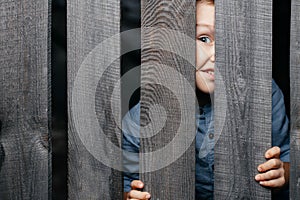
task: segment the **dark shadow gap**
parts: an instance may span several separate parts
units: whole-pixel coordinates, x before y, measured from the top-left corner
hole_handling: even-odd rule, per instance
[[[289,119],[290,117],[290,80],[289,75],[290,53],[290,27],[291,5],[291,0],[278,0],[273,2],[273,55],[272,72],[272,76],[275,81],[278,85],[282,91],[284,96],[286,111]],[[272,200],[289,200],[289,193],[288,189],[280,192],[272,191]]]
[[[52,199],[59,200],[63,200],[67,199],[67,128],[68,126],[67,113],[67,53],[66,14],[66,0],[54,0],[52,3],[52,22],[51,33],[52,31],[51,40],[51,67],[52,65],[51,74],[51,85],[52,107],[52,155]]]
[[[120,25],[121,23],[120,31],[122,32],[133,29],[141,28],[141,1],[137,0],[131,0],[129,1],[125,0],[121,0],[121,20]],[[141,49],[138,49],[127,53],[121,56],[121,77],[133,68],[141,65]],[[140,90],[138,89],[132,94],[127,94],[131,96],[131,99],[129,103],[124,101],[122,97],[126,96],[126,93],[130,92],[127,88],[129,87],[127,82],[122,82],[121,88],[122,108],[122,115],[126,114],[126,111],[133,107],[133,106],[139,102],[140,98]],[[121,46],[122,50],[121,51],[127,48],[127,45],[130,45],[130,39],[125,37],[121,35]],[[138,83],[137,87],[141,86],[140,85],[140,72],[133,77],[136,80],[132,81]],[[141,46],[141,36],[142,35],[138,34],[133,37],[137,43]]]
[[[273,68],[272,75],[274,79],[283,92],[285,100],[286,110],[288,117],[290,116],[290,93],[289,66],[290,56],[289,58],[290,46],[290,30],[291,0],[278,0],[273,2]]]

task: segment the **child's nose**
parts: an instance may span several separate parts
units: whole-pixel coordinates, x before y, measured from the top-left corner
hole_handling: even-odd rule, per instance
[[[211,55],[210,60],[213,62],[215,62],[215,45],[214,45],[211,50]]]
[[[213,53],[210,59],[212,62],[215,62],[215,53]]]

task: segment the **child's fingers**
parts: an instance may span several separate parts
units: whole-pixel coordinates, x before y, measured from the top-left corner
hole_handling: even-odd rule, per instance
[[[139,180],[135,180],[131,182],[131,187],[133,190],[138,189],[142,189],[144,187],[144,183],[141,181]]]
[[[260,181],[259,184],[266,187],[273,187],[273,188],[277,187],[281,187],[285,184],[285,180],[284,177],[281,177],[277,179],[274,179],[266,181]]]
[[[131,190],[128,194],[128,198],[131,200],[136,199],[140,200],[144,199],[148,199],[150,198],[150,194],[147,192],[143,192],[135,190]]]
[[[271,148],[266,151],[265,156],[266,159],[275,158],[280,158],[280,148],[276,146],[275,146]]]
[[[279,159],[271,159],[262,164],[258,166],[258,171],[260,172],[264,172],[272,169],[276,169],[282,167],[283,165],[282,161]]]
[[[274,179],[277,179],[284,176],[284,172],[283,168],[282,168],[275,170],[271,170],[265,173],[256,175],[255,178],[256,181],[266,181]]]

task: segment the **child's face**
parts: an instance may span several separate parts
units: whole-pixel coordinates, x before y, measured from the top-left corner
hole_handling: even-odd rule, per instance
[[[201,3],[197,2],[196,19],[196,70],[196,85],[198,89],[205,93],[213,93],[214,89],[214,82],[215,78],[214,75],[215,53],[215,32],[214,34],[215,29],[214,25],[215,21],[215,14],[214,16],[215,10],[214,6],[206,3]]]

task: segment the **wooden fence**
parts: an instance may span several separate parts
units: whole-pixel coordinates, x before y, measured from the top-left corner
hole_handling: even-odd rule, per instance
[[[272,89],[271,85],[272,73],[272,2],[265,1],[260,3],[253,1],[249,2],[243,1],[223,1],[216,4],[216,64],[221,75],[224,79],[226,90],[221,92],[220,87],[216,87],[215,110],[216,120],[215,124],[216,128],[216,134],[221,133],[219,141],[215,147],[215,198],[220,199],[226,197],[226,199],[270,199],[270,192],[255,182],[253,178],[257,172],[256,168],[259,164],[264,162],[264,153],[267,148],[271,146],[271,117],[272,110],[271,103]],[[226,121],[224,127],[221,121],[224,116],[224,112],[226,112]],[[227,101],[227,112],[222,101]],[[217,81],[215,86],[222,85],[222,82]],[[217,20],[221,18],[229,20]]]
[[[68,199],[123,199],[122,162],[122,123],[121,88],[122,83],[119,56],[141,48],[141,104],[140,177],[146,184],[145,191],[152,193],[152,199],[195,199],[195,193],[195,103],[194,85],[195,79],[195,0],[141,0],[141,29],[131,30],[120,34],[121,12],[120,1],[94,1],[90,0],[82,1],[67,1],[68,102]],[[216,2],[216,64],[217,68],[216,91],[214,95],[215,136],[215,199],[271,199],[271,190],[261,187],[254,179],[257,164],[264,162],[263,152],[271,146],[272,48],[272,38],[273,6],[271,1],[224,0]],[[51,168],[51,99],[50,32],[51,22],[50,1],[16,0],[7,1],[3,0],[0,5],[0,129],[0,199],[51,199],[52,172]],[[300,30],[300,0],[291,0],[290,63],[291,151],[290,200],[300,200]],[[129,45],[121,48],[121,43],[129,41]],[[137,42],[136,35],[141,35],[141,44]]]
[[[50,50],[50,32],[49,13],[50,7],[49,1],[45,0],[38,1],[28,0],[23,1],[0,1],[1,16],[0,23],[0,72],[1,76],[0,81],[1,86],[0,95],[1,147],[0,199],[46,199],[51,197],[51,192],[50,188],[51,184],[51,149],[49,143],[50,133],[49,129],[50,111]]]
[[[291,151],[291,158],[290,191],[290,195],[291,199],[299,199],[300,191],[300,157],[299,159],[300,151],[299,147],[300,143],[300,120],[299,116],[300,110],[300,103],[299,94],[300,90],[299,81],[300,59],[300,40],[299,35],[300,29],[299,25],[300,15],[299,9],[300,9],[300,1],[292,1],[291,10],[291,22],[290,55],[290,77],[291,99],[291,141],[290,145]]]

